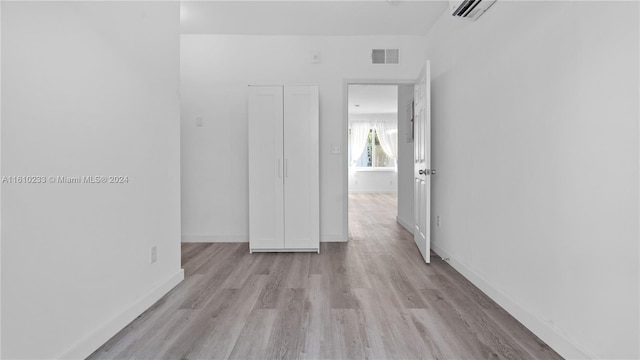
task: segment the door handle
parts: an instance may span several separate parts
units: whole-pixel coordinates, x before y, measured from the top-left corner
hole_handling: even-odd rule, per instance
[[[417,172],[421,175],[426,175],[427,173],[427,171],[422,169]]]

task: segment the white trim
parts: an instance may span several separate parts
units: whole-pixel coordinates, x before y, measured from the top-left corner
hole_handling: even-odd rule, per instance
[[[288,249],[276,248],[272,249],[268,248],[251,248],[249,253],[270,252],[286,253],[303,252],[309,252],[318,253],[318,255],[320,251],[319,248],[308,248],[300,249],[296,248]]]
[[[288,83],[282,84],[284,83],[275,84],[267,83],[263,84],[257,83],[259,84],[251,84],[246,86],[251,87],[261,87],[280,86],[312,86],[319,87],[319,84],[314,84],[294,83]],[[184,34],[182,35],[186,35],[188,34]]]
[[[393,189],[394,190],[354,190],[350,189],[349,192],[350,193],[392,193],[394,194],[397,193],[397,190]]]
[[[182,235],[182,243],[192,242],[213,243],[234,243],[249,242],[247,235]],[[348,236],[344,234],[320,234],[320,242],[347,242]],[[380,193],[377,190],[376,193]]]
[[[566,334],[540,317],[532,313],[507,294],[501,290],[490,281],[464,264],[458,261],[450,254],[438,246],[432,240],[431,248],[437,255],[444,258],[448,258],[447,262],[455,269],[515,318],[563,357],[567,359],[596,359],[600,357],[586,350],[586,346],[580,346]]]
[[[186,235],[184,234],[181,236],[182,242],[191,242],[214,243],[230,243],[249,242],[249,238],[248,235]]]
[[[2,356],[2,336],[1,325],[0,328],[0,359]],[[2,244],[1,235],[0,236],[0,269],[2,269],[1,260],[2,256],[1,254]],[[1,9],[2,7],[0,3],[0,40],[1,38],[1,27],[2,29],[1,22],[2,17],[1,14]],[[1,102],[2,96],[1,85],[0,87],[0,113],[1,115]],[[2,295],[1,284],[0,286],[0,309],[2,309],[1,301]],[[2,235],[1,226],[1,218],[2,220],[1,211],[1,205],[0,207],[0,233]],[[1,55],[2,51],[0,46],[0,70],[1,68],[1,61],[2,57]],[[0,115],[0,130],[2,128],[1,124],[2,122],[2,118]],[[2,324],[2,316],[0,310],[0,324]],[[0,73],[0,84],[2,84],[1,79],[1,70]],[[1,166],[0,167],[0,176],[2,175]],[[1,138],[1,130],[0,131],[0,140]],[[0,142],[0,150],[1,148],[1,140]],[[1,195],[0,198],[0,205],[1,203]]]
[[[342,149],[348,149],[349,110],[348,105],[348,85],[414,85],[416,79],[371,79],[343,78],[343,122],[342,145]],[[348,215],[349,174],[349,164],[348,155],[349,151],[343,151],[342,161],[343,177],[343,233],[348,235],[348,224],[349,220]],[[342,239],[336,241],[347,241],[349,236],[343,235]]]
[[[345,234],[320,234],[320,242],[345,242],[348,240],[348,236]]]
[[[184,279],[184,270],[180,269],[177,273],[170,277],[165,281],[154,288],[124,309],[121,313],[101,326],[96,329],[65,352],[57,359],[84,359],[90,355],[145,311],[177,285]]]
[[[397,122],[397,118],[398,114],[397,112],[379,113],[374,112],[368,113],[370,112],[349,112],[348,114],[350,119],[348,123],[368,123],[372,122],[368,118],[371,116],[387,117],[391,117],[395,116],[395,119],[378,119],[378,121],[391,122]],[[395,83],[390,85],[396,85]]]
[[[398,216],[396,216],[396,222],[400,225],[406,230],[413,235],[413,230],[414,226],[413,226],[407,221],[403,219]]]
[[[352,168],[354,172],[397,172],[397,168],[395,167],[350,167],[351,170]]]

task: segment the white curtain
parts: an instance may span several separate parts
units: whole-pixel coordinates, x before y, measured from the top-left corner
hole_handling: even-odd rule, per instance
[[[394,160],[394,165],[397,164],[397,122],[383,121],[377,121],[374,125],[381,146],[386,155]]]
[[[357,161],[364,150],[365,146],[366,146],[369,133],[371,126],[369,123],[359,122],[351,123],[350,145],[351,161],[351,166],[355,166]]]

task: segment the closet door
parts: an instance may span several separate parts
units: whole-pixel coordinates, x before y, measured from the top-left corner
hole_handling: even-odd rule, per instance
[[[318,86],[284,86],[284,141],[285,175],[284,205],[285,213],[285,249],[319,249],[319,102]]]
[[[284,170],[283,147],[283,86],[250,86],[249,91],[249,137],[249,234],[251,250],[283,249],[284,245],[284,211],[283,194]]]

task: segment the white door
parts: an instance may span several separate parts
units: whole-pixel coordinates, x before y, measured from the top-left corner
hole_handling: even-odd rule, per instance
[[[414,214],[415,218],[414,239],[426,263],[430,263],[430,204],[431,200],[430,189],[431,163],[431,147],[430,86],[430,63],[427,61],[415,83],[414,90]]]
[[[250,250],[271,249],[284,249],[284,204],[283,200],[284,182],[283,133],[283,86],[250,86],[249,91],[249,194]]]
[[[319,92],[317,86],[284,86],[284,166],[285,188],[284,192],[285,224],[285,248],[293,250],[319,250],[319,131]]]

